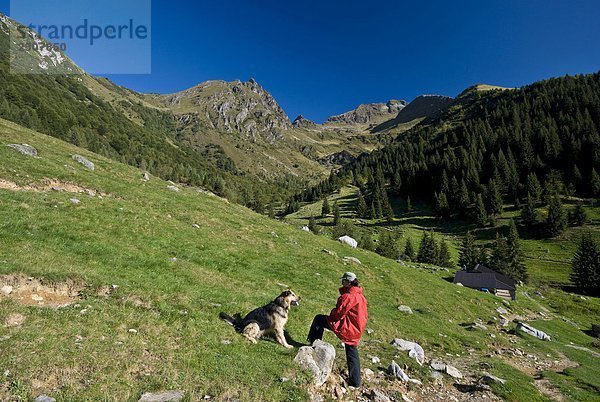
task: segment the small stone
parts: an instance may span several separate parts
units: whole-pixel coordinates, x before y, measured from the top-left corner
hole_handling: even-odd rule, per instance
[[[370,357],[372,364],[377,364],[381,362],[379,361],[381,361],[379,357],[375,356],[370,356]]]
[[[366,368],[365,370],[364,368],[364,374],[366,377],[370,377],[374,376],[375,373],[370,368]]]
[[[57,400],[54,398],[50,397],[46,395],[41,395],[36,398],[35,398],[34,402],[54,402]]]
[[[95,191],[88,189],[84,191],[86,192],[86,194],[90,197],[95,197],[96,195]]]
[[[279,381],[283,383],[284,382],[290,381],[289,380],[289,378],[285,377],[280,377]]]
[[[433,361],[430,363],[430,367],[434,370],[442,372],[446,370],[446,364],[443,363],[438,361]]]
[[[36,294],[32,294],[31,297],[32,300],[40,302],[44,300],[44,298]]]
[[[129,329],[128,332],[133,334],[137,334],[138,332],[137,330],[132,328],[133,329]]]
[[[367,334],[373,334],[374,332],[374,330],[370,328],[367,328]]]
[[[176,262],[177,260],[177,258],[176,257],[172,257],[171,259],[170,257],[170,262]]]
[[[85,308],[81,310],[80,313],[81,315],[82,313],[82,315],[87,313],[88,309],[86,308]]]
[[[138,401],[139,402],[177,402],[184,398],[184,391],[166,391],[159,393],[144,393]]]
[[[347,262],[353,263],[358,265],[362,265],[361,261],[358,259],[354,257],[349,256],[345,256],[344,258],[343,256],[343,260]]]
[[[81,164],[87,169],[93,171],[95,170],[95,164],[90,161],[86,158],[80,155],[74,154],[76,155],[72,155],[72,159]]]
[[[233,342],[231,340],[225,339],[226,340],[222,340],[221,343],[225,345],[229,345]]]
[[[442,380],[443,376],[443,375],[440,371],[432,370],[430,374],[431,378],[435,379],[433,380],[438,380],[438,381]]]
[[[79,199],[75,198],[71,198],[69,201],[73,204],[77,205],[81,203],[81,201]]]
[[[488,328],[485,325],[477,323],[470,324],[472,325],[467,326],[467,329],[472,330],[480,330],[487,331]]]
[[[501,307],[499,307],[495,310],[500,314],[504,315],[508,314],[508,312],[505,308]]]
[[[4,371],[3,374],[5,377],[11,376],[10,375],[10,369],[9,371],[8,369]]]
[[[413,314],[413,313],[412,309],[408,306],[404,305],[400,305],[398,308],[398,310],[404,313],[409,314]]]
[[[142,176],[143,180],[145,181],[149,181],[150,179],[150,174],[148,172],[144,172]]]
[[[198,229],[201,227],[197,224],[192,224],[192,228],[193,227],[197,229]]]
[[[386,394],[379,390],[375,389],[373,389],[369,397],[371,401],[376,402],[391,402],[391,400]]]
[[[13,291],[13,287],[9,285],[5,285],[0,289],[0,293],[1,293],[7,296],[11,294]]]
[[[167,185],[167,189],[174,192],[180,192],[181,190],[177,187],[173,185],[169,185],[168,187]]]
[[[403,381],[409,381],[410,378],[409,378],[395,361],[392,361],[390,365],[387,370],[389,374]]]
[[[500,326],[505,327],[509,325],[509,320],[505,318],[500,318],[499,322],[498,322]]]

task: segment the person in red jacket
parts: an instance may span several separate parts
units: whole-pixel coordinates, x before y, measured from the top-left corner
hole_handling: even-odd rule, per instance
[[[316,315],[312,323],[307,339],[311,345],[316,339],[322,339],[323,333],[325,329],[329,329],[344,343],[349,375],[349,386],[360,387],[361,383],[360,364],[360,360],[357,345],[365,328],[368,317],[367,306],[367,302],[362,289],[355,274],[351,272],[345,272],[341,279],[342,286],[339,290],[340,294],[335,308],[330,312],[329,316],[323,315]]]

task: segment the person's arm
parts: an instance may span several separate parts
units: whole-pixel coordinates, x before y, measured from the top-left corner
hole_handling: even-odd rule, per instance
[[[355,303],[352,303],[352,299],[349,295],[346,294],[339,296],[336,307],[330,312],[329,319],[334,322],[339,320],[345,316],[347,312],[353,308]]]

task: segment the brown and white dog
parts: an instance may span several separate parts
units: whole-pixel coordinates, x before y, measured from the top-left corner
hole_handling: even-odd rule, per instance
[[[299,304],[300,298],[292,291],[288,289],[280,294],[276,299],[264,306],[254,309],[243,318],[239,313],[232,317],[224,312],[220,313],[220,317],[235,328],[239,332],[251,342],[255,344],[261,336],[267,333],[273,333],[277,341],[286,348],[293,348],[286,342],[284,331],[284,327],[288,320],[288,313],[291,307]]]

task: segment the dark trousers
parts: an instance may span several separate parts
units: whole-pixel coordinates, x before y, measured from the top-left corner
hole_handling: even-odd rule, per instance
[[[345,350],[349,376],[348,382],[350,386],[360,387],[361,383],[360,362],[359,353],[356,346],[345,345]],[[311,325],[307,339],[311,344],[317,339],[321,340],[325,329],[330,329],[329,325],[327,321],[327,316],[323,315],[316,315]]]

